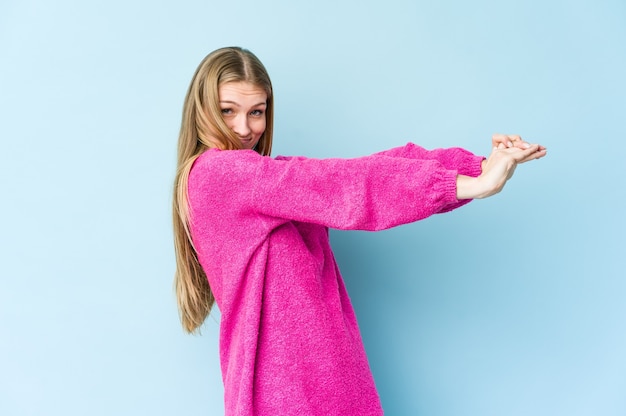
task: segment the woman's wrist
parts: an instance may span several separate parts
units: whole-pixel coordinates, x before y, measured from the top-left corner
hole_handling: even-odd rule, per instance
[[[488,196],[481,187],[481,182],[480,177],[473,177],[462,175],[457,175],[456,184],[457,187],[456,196],[458,200],[469,199],[476,199],[483,198]]]

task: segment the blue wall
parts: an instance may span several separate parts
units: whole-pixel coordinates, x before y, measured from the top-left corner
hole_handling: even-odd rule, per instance
[[[3,201],[0,210],[0,415],[221,415],[222,388],[217,355],[218,312],[206,325],[202,337],[185,336],[179,326],[172,288],[173,260],[169,205],[182,100],[195,67],[206,53],[220,46],[239,45],[252,49],[265,63],[274,80],[277,102],[275,154],[352,157],[414,141],[426,147],[462,146],[480,154],[488,153],[493,132],[517,133],[550,148],[546,159],[522,166],[501,194],[454,212],[382,233],[333,232],[331,237],[355,307],[384,407],[389,415],[465,416],[506,415],[626,415],[626,313],[624,187],[624,122],[626,118],[626,4],[622,1],[400,1],[230,2],[28,1],[8,0],[0,4],[0,186]]]

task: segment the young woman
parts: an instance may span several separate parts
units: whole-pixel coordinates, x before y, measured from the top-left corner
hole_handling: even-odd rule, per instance
[[[393,227],[457,208],[475,198],[485,198],[500,191],[518,164],[545,156],[546,149],[538,145],[530,145],[517,136],[494,135],[492,142],[494,149],[487,160],[460,148],[427,150],[412,144],[357,159],[310,159],[302,157],[269,157],[272,143],[273,97],[271,81],[263,65],[250,51],[235,47],[215,50],[202,61],[193,78],[185,100],[178,149],[178,165],[174,193],[174,230],[177,266],[175,284],[183,327],[191,333],[200,327],[215,301],[221,310],[220,335],[220,359],[225,392],[226,415],[379,415],[383,413],[352,307],[329,244],[328,227],[372,231]]]

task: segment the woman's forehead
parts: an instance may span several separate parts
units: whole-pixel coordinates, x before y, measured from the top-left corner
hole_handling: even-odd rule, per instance
[[[219,91],[220,95],[225,94],[235,94],[247,96],[256,95],[267,95],[264,88],[255,84],[245,81],[235,81],[223,83],[219,87]]]

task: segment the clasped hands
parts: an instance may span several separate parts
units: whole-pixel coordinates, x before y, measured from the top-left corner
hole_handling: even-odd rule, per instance
[[[500,192],[506,183],[512,176],[518,164],[541,158],[546,155],[547,149],[541,145],[528,143],[517,135],[512,135],[494,134],[492,137],[492,151],[488,158],[482,161],[482,172],[477,178],[461,175],[457,175],[457,199],[468,199],[485,198]]]

